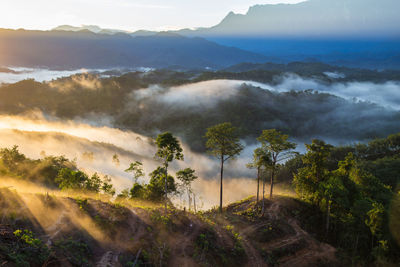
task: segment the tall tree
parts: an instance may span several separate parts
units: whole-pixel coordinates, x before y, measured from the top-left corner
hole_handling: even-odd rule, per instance
[[[133,174],[133,182],[136,184],[139,178],[144,177],[145,175],[143,169],[143,165],[140,161],[136,161],[132,163],[131,163],[129,167],[129,168],[126,169],[125,172],[132,172]]]
[[[165,167],[159,167],[149,174],[150,178],[149,184],[144,188],[147,190],[145,197],[151,200],[159,201],[164,197],[165,200],[165,189],[166,189],[167,190],[167,194],[176,192],[176,184],[174,178],[170,175],[166,176],[166,172],[164,168]],[[167,182],[167,187],[165,188],[165,182],[166,184]],[[139,195],[140,196],[140,192],[137,192]]]
[[[294,178],[294,183],[296,187],[296,191],[304,198],[309,200],[319,205],[324,202],[326,206],[326,233],[328,234],[329,231],[331,207],[334,200],[335,202],[334,195],[338,198],[345,190],[340,178],[339,172],[336,176],[329,170],[328,165],[330,153],[333,147],[321,140],[314,139],[311,144],[306,144],[307,153],[303,157],[303,162],[306,167],[301,168]],[[348,168],[343,164],[343,171]]]
[[[332,145],[326,144],[323,140],[314,139],[311,144],[306,144],[307,153],[303,157],[303,162],[305,166],[298,171],[294,178],[294,183],[296,187],[296,191],[304,198],[309,200],[319,205],[323,197],[321,183],[329,179],[331,173],[328,168],[329,158],[332,149]]]
[[[293,154],[291,150],[296,148],[296,144],[288,141],[289,136],[284,134],[280,132],[275,129],[271,129],[267,130],[264,130],[261,135],[256,139],[262,144],[262,148],[267,151],[271,154],[271,173],[270,196],[272,200],[275,175],[278,163],[291,157]]]
[[[241,144],[235,127],[233,127],[231,123],[226,122],[226,123],[219,124],[212,127],[208,128],[205,136],[207,139],[206,146],[209,151],[209,153],[219,159],[221,163],[220,168],[220,212],[222,212],[223,186],[223,174],[224,164],[227,160],[231,159],[240,154],[244,147]]]
[[[247,164],[248,169],[249,168],[253,168],[257,169],[257,191],[256,198],[257,204],[259,201],[259,188],[261,172],[262,168],[265,167],[265,168],[269,166],[271,162],[271,154],[267,151],[261,147],[260,148],[256,148],[253,153],[253,162]]]
[[[188,209],[190,212],[191,204],[191,199],[190,194],[192,193],[191,184],[192,182],[198,178],[195,174],[195,170],[194,170],[190,168],[186,168],[186,169],[178,171],[177,173],[177,177],[182,183],[187,192],[188,196],[188,201],[189,209]]]
[[[168,189],[167,181],[168,173],[168,167],[169,163],[173,161],[174,159],[179,160],[183,160],[183,155],[181,146],[178,140],[169,132],[164,132],[166,133],[159,134],[156,140],[157,150],[155,157],[163,161],[163,167],[165,171],[164,182],[165,182],[164,186],[165,192],[165,212],[167,212]]]

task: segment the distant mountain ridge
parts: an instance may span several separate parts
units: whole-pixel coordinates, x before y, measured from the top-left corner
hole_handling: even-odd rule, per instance
[[[110,35],[118,33],[125,33],[129,34],[129,32],[127,31],[116,29],[103,29],[96,25],[83,25],[78,27],[78,26],[65,25],[61,25],[52,29],[52,31],[70,31],[74,32],[83,31],[89,31],[94,33],[103,34],[110,34]]]
[[[56,38],[59,46],[64,47],[68,58],[55,54],[54,59],[37,57],[18,50],[24,44],[18,43],[8,51],[12,54],[0,55],[0,64],[18,63],[33,64],[76,66],[104,66],[108,64],[112,66],[170,67],[170,66],[190,68],[221,68],[244,62],[258,63],[262,62],[287,63],[294,61],[313,62],[321,62],[333,65],[351,67],[383,70],[388,69],[400,69],[400,17],[397,13],[400,8],[400,0],[309,0],[297,4],[257,5],[249,8],[248,12],[244,15],[231,12],[217,25],[210,28],[186,29],[161,33],[143,30],[131,32],[101,28],[93,25],[83,25],[79,27],[63,25],[53,29],[53,37],[47,36],[43,33],[38,34],[38,38],[26,39],[27,45],[26,50],[33,40],[44,38]],[[49,46],[55,42],[44,43],[42,47],[48,47],[50,52],[57,50],[57,46]],[[203,39],[181,39],[182,36],[205,38],[213,44]],[[68,35],[68,32],[80,33],[79,37]],[[15,53],[26,59],[18,61]],[[63,45],[59,38],[64,34]],[[44,55],[48,53],[37,47]],[[163,40],[160,44],[155,43]]]
[[[349,38],[368,37],[400,37],[400,31],[398,25],[400,25],[400,16],[397,14],[400,9],[400,1],[396,0],[310,0],[294,4],[275,4],[257,5],[250,7],[247,13],[243,15],[231,12],[216,26],[209,28],[204,28],[197,30],[191,30],[185,29],[177,32],[184,35],[209,36],[237,36],[279,38],[292,38],[296,37],[305,38],[336,38],[345,37]]]
[[[0,66],[14,66],[60,68],[99,68],[122,67],[145,67],[162,68],[171,67],[187,69],[192,68],[218,68],[225,67],[242,62],[263,62],[266,58],[258,54],[231,47],[226,47],[201,38],[189,38],[173,33],[159,33],[155,35],[134,37],[124,33],[117,33],[113,35],[99,34],[88,31],[43,31],[9,30],[2,29],[0,33],[0,50],[8,53],[0,53]]]
[[[247,36],[273,38],[291,38],[295,37],[306,38],[320,38],[324,37],[331,38],[349,37],[353,38],[362,37],[383,37],[400,38],[400,17],[397,12],[400,8],[400,1],[396,0],[306,0],[296,4],[268,4],[251,6],[246,14],[237,14],[231,12],[218,24],[209,28],[185,29],[170,31],[186,36],[226,36]],[[143,35],[155,35],[156,31],[139,30],[135,32],[131,32],[115,29],[103,29],[95,25],[83,25],[79,27],[67,25],[61,25],[52,30],[74,31],[88,30],[95,33],[116,33],[121,32],[130,34],[134,36]]]

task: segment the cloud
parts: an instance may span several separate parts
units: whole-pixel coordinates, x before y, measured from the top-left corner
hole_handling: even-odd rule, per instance
[[[265,89],[281,92],[287,92],[291,90],[300,91],[310,89],[315,90],[320,92],[324,92],[344,98],[348,100],[360,100],[378,104],[386,108],[392,108],[390,109],[400,110],[400,81],[388,81],[384,83],[360,82],[355,81],[342,83],[338,82],[328,83],[317,79],[309,78],[304,78],[294,74],[289,74],[281,76],[275,78],[275,84],[267,84],[265,85],[259,84],[259,86]],[[335,74],[339,79],[341,74],[336,73]]]
[[[154,159],[156,148],[151,139],[130,131],[124,131],[109,127],[98,127],[75,121],[48,121],[45,116],[36,115],[31,117],[11,116],[0,116],[0,147],[10,147],[17,144],[20,151],[29,157],[34,159],[41,158],[44,150],[45,155],[65,156],[70,159],[76,159],[78,167],[91,174],[95,172],[112,176],[113,182],[119,191],[132,185],[132,176],[124,171],[132,161],[138,160],[143,162],[146,174],[148,174],[161,164]],[[182,143],[185,159],[184,161],[177,161],[171,164],[170,170],[172,174],[181,169],[188,167],[195,169],[199,179],[196,183],[195,190],[198,197],[202,199],[207,208],[217,204],[210,200],[208,188],[219,179],[219,162],[203,154],[193,152],[186,144]],[[227,201],[236,200],[248,195],[249,188],[239,189],[238,183],[245,184],[245,179],[254,177],[254,170],[245,169],[245,164],[249,162],[247,151],[238,160],[227,163],[225,175],[227,188],[235,188],[235,193],[229,192],[226,196]],[[112,159],[114,154],[118,155],[120,164],[115,164]],[[148,181],[148,176],[142,182]]]
[[[48,81],[59,78],[63,77],[67,77],[75,74],[91,72],[96,70],[77,69],[75,70],[59,70],[39,69],[29,68],[13,67],[9,67],[9,69],[13,70],[17,73],[8,73],[0,72],[0,83],[14,83],[22,80],[29,79],[34,79],[39,82]]]
[[[211,107],[216,105],[219,101],[228,99],[236,95],[240,87],[243,83],[242,81],[226,80],[214,80],[210,81],[206,81],[168,88],[164,88],[158,85],[153,85],[148,88],[137,90],[133,92],[132,97],[136,100],[140,100],[148,98],[155,98],[159,101],[169,105],[181,105],[185,107],[192,107],[196,106],[203,107]]]

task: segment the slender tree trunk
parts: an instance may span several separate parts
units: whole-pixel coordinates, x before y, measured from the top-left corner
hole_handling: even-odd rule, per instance
[[[224,158],[225,157],[221,156],[221,172],[220,176],[221,174],[220,181],[220,206],[219,211],[220,209],[220,213],[222,213],[223,197],[223,172],[224,162]]]
[[[256,201],[258,204],[259,200],[259,190],[260,174],[260,167],[258,167],[257,170],[257,194]]]
[[[327,205],[326,209],[327,207],[326,222],[326,236],[328,236],[330,224],[330,207],[331,209],[330,201],[330,197],[328,197],[326,205]]]
[[[191,191],[187,190],[188,196],[188,208],[189,212],[191,208],[191,201],[190,192]]]
[[[265,175],[263,178],[263,187],[262,202],[262,216],[264,216],[265,208]]]
[[[168,177],[167,166],[165,163],[164,167],[165,165],[165,213],[167,213],[167,203],[168,199],[167,192],[167,179]]]
[[[197,212],[196,207],[196,196],[193,192],[194,209],[194,212]]]
[[[275,163],[274,165],[271,172],[271,179],[270,183],[271,181],[270,188],[270,198],[272,201],[273,195],[273,189],[274,183],[275,167]]]

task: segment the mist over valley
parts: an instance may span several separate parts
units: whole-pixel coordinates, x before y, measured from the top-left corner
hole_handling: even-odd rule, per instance
[[[87,0],[72,4],[66,0],[39,2],[5,0],[0,2],[0,266],[105,266],[109,267],[192,266],[305,266],[397,266],[400,258],[400,39],[398,0],[330,0],[208,1],[159,0],[137,1]]]

